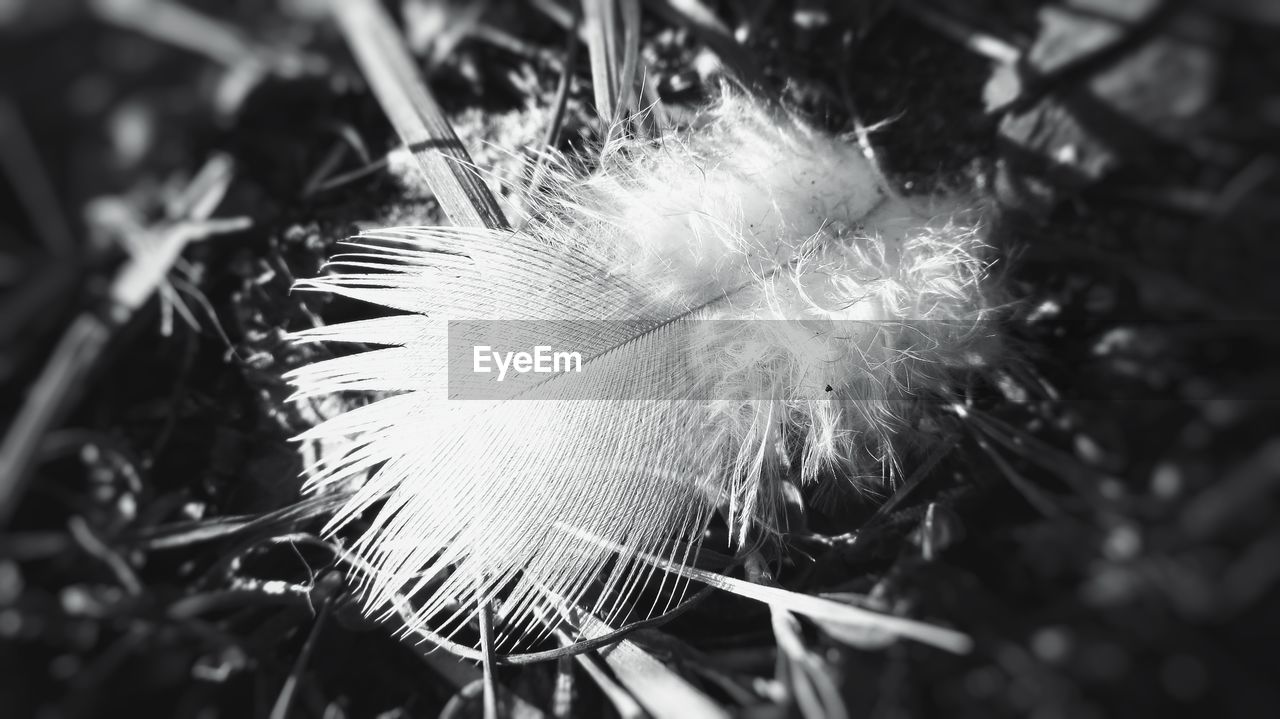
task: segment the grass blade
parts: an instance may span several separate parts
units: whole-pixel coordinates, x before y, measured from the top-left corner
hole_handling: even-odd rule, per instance
[[[683,719],[687,717],[702,719],[726,719],[730,715],[722,707],[635,643],[623,638],[612,646],[598,651],[619,682],[656,719]],[[560,597],[549,596],[563,616],[578,629],[582,637],[590,639],[615,632],[614,628],[589,612],[566,606]]]
[[[897,636],[911,639],[959,654],[969,653],[974,642],[966,635],[957,631],[901,617],[884,614],[836,601],[737,579],[680,564],[645,553],[635,553],[636,557],[656,567],[728,592],[809,617],[826,625],[846,625],[852,628],[863,628],[885,632]],[[561,526],[564,530],[589,542],[623,552],[624,548],[585,531]]]
[[[223,21],[195,10],[181,3],[168,0],[89,0],[90,10],[102,21],[137,32],[155,39],[206,57],[228,67],[238,67],[248,59],[256,58],[260,52],[242,31]]]
[[[641,719],[647,715],[633,696],[609,676],[599,664],[596,658],[587,654],[577,654],[572,657],[583,669],[591,680],[594,681],[606,698],[610,702],[621,719]],[[563,646],[571,646],[573,643],[568,634],[560,630],[556,630],[555,634]]]
[[[592,79],[592,86],[598,115],[607,121],[614,117],[616,93],[614,65],[610,39],[615,30],[612,21],[612,0],[583,0],[584,29],[586,36]]]
[[[470,157],[421,77],[400,33],[380,3],[375,0],[340,0],[332,3],[334,16],[372,90],[401,140],[417,160],[445,215],[456,225],[505,230],[508,224],[495,198],[473,165]]]
[[[594,95],[598,115],[610,128],[619,121],[633,114],[638,97],[636,81],[639,58],[640,28],[640,8],[638,0],[583,0],[583,25],[589,54]]]
[[[636,110],[639,98],[637,75],[639,60],[641,25],[641,14],[639,0],[618,0],[621,12],[622,38],[621,63],[618,80],[618,89],[619,95],[617,113],[613,118],[615,122],[632,115]]]

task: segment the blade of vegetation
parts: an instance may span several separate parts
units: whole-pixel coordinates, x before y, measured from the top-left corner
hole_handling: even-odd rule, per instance
[[[598,114],[610,127],[616,122],[633,114],[638,96],[636,82],[639,54],[640,24],[640,9],[638,0],[583,0],[584,25],[592,75],[593,90]]]
[[[304,644],[295,660],[294,665],[283,686],[272,708],[269,719],[287,719],[290,715],[298,687],[315,648],[319,636],[324,626],[332,606],[331,602],[326,601],[321,607]]]
[[[622,719],[638,719],[647,715],[633,696],[621,686],[602,668],[594,657],[584,653],[573,655],[573,659],[581,666],[588,676],[594,681]],[[571,646],[573,642],[569,635],[557,629],[554,633],[563,646]]]
[[[576,682],[573,670],[574,659],[567,657],[561,657],[557,662],[557,669],[555,685],[553,690],[551,711],[554,719],[568,719],[574,715],[576,691]]]
[[[800,622],[793,613],[777,605],[770,605],[771,624],[778,649],[777,679],[782,685],[787,687],[792,700],[804,719],[847,719],[848,714],[837,685],[831,675],[831,669],[821,656],[812,652],[806,647]],[[772,573],[763,557],[757,552],[751,552],[745,557],[744,564],[746,575],[752,583],[762,586],[776,587]],[[845,627],[833,627],[817,622],[835,638],[842,640],[841,631]],[[864,648],[875,648],[855,640],[852,645]],[[858,628],[855,633],[865,631]]]
[[[574,11],[566,7],[567,3],[557,0],[530,0],[530,5],[563,28],[572,30],[575,25]]]
[[[787,610],[827,624],[863,627],[914,640],[958,654],[964,654],[972,649],[972,640],[964,633],[905,618],[888,615],[827,599],[794,592],[780,588],[761,585],[686,566],[646,553],[635,553],[636,557],[656,567],[734,594]],[[621,552],[624,548],[585,531],[568,527],[561,527],[565,531],[595,544]]]
[[[577,29],[579,25],[579,17],[575,14],[573,27],[568,34],[564,55],[564,65],[557,87],[552,116],[548,124],[546,136],[543,141],[544,148],[548,151],[553,150],[559,145],[568,103],[568,97],[571,89],[581,41]],[[543,164],[544,155],[538,164]]]
[[[770,607],[771,623],[780,653],[786,659],[779,668],[779,674],[790,688],[790,693],[802,715],[807,719],[847,719],[848,713],[838,689],[821,657],[808,650],[804,645],[800,623],[793,614],[776,607]]]
[[[932,4],[918,0],[901,0],[895,7],[901,11],[908,14],[946,37],[964,46],[973,52],[996,62],[1011,65],[1015,64],[1022,56],[1022,50],[1008,41],[975,27],[968,25],[961,20],[938,9]]]
[[[529,193],[534,193],[544,179],[548,159],[559,145],[568,103],[568,99],[574,77],[580,45],[580,13],[575,13],[567,37],[563,67],[557,88],[551,117],[542,144],[542,150],[539,154],[534,169],[530,174]]]
[[[42,437],[65,414],[74,398],[82,391],[85,379],[111,334],[109,324],[97,315],[84,314],[74,320],[63,334],[38,378],[29,390],[25,402],[11,424],[0,448],[0,526],[7,525],[28,482],[28,471]]]
[[[611,0],[583,0],[584,28],[586,37],[592,77],[592,84],[597,112],[601,118],[613,118],[616,90],[613,85],[615,77],[611,55],[609,51],[611,29],[609,21],[612,5]]]
[[[905,479],[894,493],[872,514],[859,531],[863,532],[878,525],[891,515],[904,500],[908,497],[930,476],[933,469],[939,462],[954,450],[959,443],[959,439],[954,437],[942,442],[927,455],[913,470],[911,474]]]
[[[455,225],[504,229],[508,226],[496,200],[473,165],[469,155],[421,77],[400,33],[378,0],[342,0],[331,3],[334,16],[371,88],[398,135],[415,157],[444,213]]]
[[[129,563],[116,548],[106,543],[94,531],[82,516],[73,516],[68,522],[69,534],[85,553],[101,562],[114,574],[119,585],[131,596],[141,596],[144,592],[144,585]]]
[[[257,48],[240,30],[211,16],[203,14],[181,3],[164,0],[90,0],[90,9],[102,20],[207,57],[229,67],[237,67],[248,58],[255,58],[258,54]]]
[[[644,707],[656,719],[682,719],[693,717],[700,719],[727,719],[730,715],[715,702],[657,659],[630,640],[623,639],[613,646],[600,650],[601,655],[618,680]],[[587,612],[561,606],[561,610],[573,624],[577,626],[584,637],[589,639],[616,631],[603,621]]]
[[[239,517],[229,516],[157,526],[145,531],[137,539],[138,548],[150,551],[188,547],[195,544],[236,537],[267,533],[291,527],[337,510],[349,499],[349,492],[337,492],[306,498],[288,506],[256,516]]]
[[[641,26],[641,14],[639,0],[619,0],[619,9],[621,13],[622,35],[621,64],[618,82],[619,100],[615,121],[631,116],[636,111],[639,98],[638,75]]]

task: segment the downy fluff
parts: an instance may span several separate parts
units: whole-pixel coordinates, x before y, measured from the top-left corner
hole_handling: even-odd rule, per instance
[[[447,227],[402,227],[365,232],[331,262],[332,273],[299,284],[395,309],[401,314],[303,331],[298,340],[357,342],[383,347],[301,368],[292,377],[301,398],[357,390],[391,394],[313,427],[301,439],[350,442],[309,470],[313,492],[338,484],[359,487],[331,528],[366,513],[372,523],[354,547],[374,570],[362,579],[370,610],[412,598],[413,623],[444,633],[457,631],[482,603],[500,598],[501,636],[513,640],[528,632],[549,598],[581,604],[606,617],[633,606],[644,585],[664,579],[640,554],[690,562],[708,518],[720,510],[740,545],[780,532],[780,483],[855,482],[869,488],[913,441],[920,399],[955,397],[969,374],[993,363],[1000,344],[992,337],[989,261],[976,214],[945,200],[910,203],[887,195],[857,147],[744,97],[727,97],[703,113],[693,127],[657,141],[616,140],[605,148],[594,171],[578,173],[566,158],[555,159],[520,228],[509,232]],[[461,399],[448,349],[462,320],[499,320],[512,346],[544,344],[548,319],[583,358],[582,374],[521,376],[513,399]]]

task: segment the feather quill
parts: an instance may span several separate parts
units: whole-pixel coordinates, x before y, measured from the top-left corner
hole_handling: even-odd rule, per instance
[[[651,558],[688,564],[709,519],[721,508],[740,546],[781,531],[779,483],[837,477],[864,483],[898,460],[924,396],[955,396],[967,373],[994,364],[1000,346],[989,330],[996,308],[979,217],[956,202],[933,200],[927,210],[888,195],[856,147],[743,96],[730,94],[702,113],[692,127],[652,142],[613,137],[590,173],[557,156],[517,230],[405,226],[364,232],[331,262],[331,273],[298,283],[301,289],[331,292],[397,310],[403,314],[298,332],[297,341],[357,342],[382,348],[302,367],[291,376],[300,398],[356,391],[391,395],[331,419],[302,434],[302,440],[351,443],[310,468],[309,488],[355,485],[355,495],[329,523],[332,530],[365,513],[373,516],[354,548],[376,570],[361,579],[369,607],[386,609],[405,596],[415,597],[413,623],[447,635],[473,619],[476,607],[501,597],[501,641],[515,641],[531,631],[548,595],[579,604],[610,623],[656,581],[674,581]],[[460,399],[459,369],[450,352],[466,322],[502,322],[504,340],[517,347],[544,344],[549,320],[582,357],[581,374],[522,375],[504,399]]]

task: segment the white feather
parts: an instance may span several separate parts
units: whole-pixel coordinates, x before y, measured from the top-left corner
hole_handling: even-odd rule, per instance
[[[416,622],[447,634],[472,617],[477,604],[501,596],[508,640],[530,630],[538,597],[553,595],[588,604],[607,621],[632,604],[657,570],[643,556],[688,561],[711,514],[723,505],[737,543],[779,532],[779,483],[790,466],[802,482],[876,475],[908,438],[918,396],[954,394],[958,376],[999,350],[990,336],[989,262],[974,215],[946,202],[925,214],[885,195],[858,149],[741,97],[728,97],[703,114],[695,127],[659,142],[617,141],[604,149],[598,168],[583,175],[559,157],[544,191],[527,201],[532,219],[513,233],[436,226],[367,231],[331,264],[338,272],[300,283],[303,288],[337,293],[408,313],[301,332],[299,341],[348,341],[387,347],[304,367],[292,376],[301,397],[358,390],[397,393],[313,427],[303,439],[353,438],[353,450],[321,461],[308,479],[313,489],[355,479],[363,484],[330,525],[335,528],[384,501],[355,548],[378,570],[365,580],[369,607],[387,607],[398,595],[416,597]],[[507,320],[512,343],[543,344],[544,320],[558,320],[585,360],[581,376],[522,379],[526,399],[495,401],[450,399],[448,321]],[[562,399],[567,381],[594,396],[619,397],[608,389],[631,385],[630,399]]]

